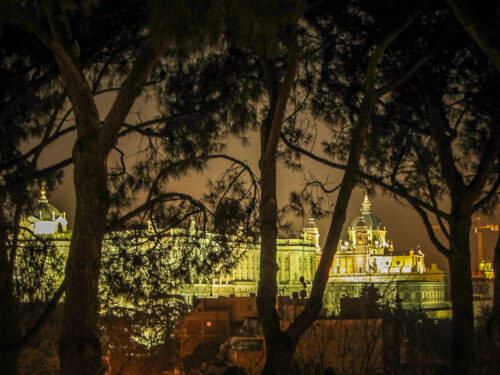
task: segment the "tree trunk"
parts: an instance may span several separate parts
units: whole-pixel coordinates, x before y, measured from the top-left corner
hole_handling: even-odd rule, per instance
[[[450,281],[450,294],[452,305],[452,337],[451,360],[452,375],[460,375],[475,374],[474,339],[474,322],[473,301],[471,268],[471,259],[469,241],[469,233],[471,225],[471,215],[454,215],[452,209],[452,217],[459,217],[463,220],[450,221],[450,249],[449,253]]]
[[[262,372],[263,375],[293,375],[296,371],[293,365],[293,359],[296,343],[290,341],[286,334],[281,331],[280,320],[276,310],[278,292],[276,279],[278,268],[276,261],[277,221],[276,174],[276,156],[261,160],[261,182],[262,200],[260,210],[261,251],[260,274],[257,299],[258,310],[266,342],[266,356],[265,365]]]
[[[0,375],[14,375],[18,374],[18,363],[19,351],[16,344],[20,337],[19,324],[17,317],[17,305],[14,293],[14,288],[12,280],[12,265],[8,255],[8,225],[6,222],[3,210],[0,206]]]
[[[266,361],[262,374],[276,375],[280,368],[278,364],[281,352],[286,352],[285,348],[290,347],[285,342],[285,337],[281,330],[279,318],[276,307],[278,292],[276,279],[278,268],[276,261],[276,244],[278,232],[277,225],[276,166],[276,153],[270,153],[266,158],[265,151],[269,140],[269,136],[272,125],[272,112],[271,110],[261,127],[261,153],[262,157],[260,161],[261,179],[260,183],[262,198],[260,208],[260,230],[261,242],[260,275],[258,287],[257,302],[258,311],[261,322],[266,343]]]
[[[17,308],[15,299],[12,292],[12,288],[7,285],[2,285],[0,291],[0,375],[18,375],[18,360],[20,352],[18,348],[17,343],[20,337],[19,327],[19,323],[17,319]]]
[[[270,341],[266,348],[266,362],[261,374],[264,375],[294,375],[298,373],[293,360],[296,345],[287,339],[286,334],[282,333],[279,337]]]
[[[98,283],[100,268],[102,243],[106,226],[106,219],[109,203],[107,181],[107,153],[100,150],[96,141],[88,139],[84,142],[80,138],[76,144],[73,154],[75,162],[74,177],[74,182],[76,194],[76,215],[71,245],[66,268],[66,290],[64,310],[63,328],[60,345],[61,375],[93,375],[102,374],[105,370],[101,356],[101,347],[98,329]]]
[[[261,190],[260,217],[259,225],[261,240],[260,273],[257,298],[257,306],[266,344],[266,360],[262,374],[292,374],[287,369],[292,369],[292,358],[295,346],[281,330],[280,321],[276,308],[278,295],[277,280],[278,266],[276,260],[278,231],[277,224],[277,198],[276,193],[277,177],[276,173],[277,153],[278,145],[287,104],[294,81],[298,64],[298,48],[295,30],[290,33],[290,40],[286,71],[282,77],[279,69],[276,68],[276,62],[266,57],[261,57],[260,65],[262,70],[263,78],[270,100],[268,112],[260,127],[261,155],[259,163],[261,174],[260,186]]]

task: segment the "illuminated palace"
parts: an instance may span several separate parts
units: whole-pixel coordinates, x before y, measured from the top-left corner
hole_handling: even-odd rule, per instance
[[[352,221],[348,229],[348,238],[339,242],[325,296],[325,302],[330,309],[337,313],[340,305],[340,299],[344,296],[356,296],[363,285],[372,284],[377,287],[384,300],[392,301],[399,297],[404,308],[422,308],[435,316],[447,316],[449,312],[449,304],[446,291],[445,274],[433,264],[427,269],[424,259],[424,255],[419,247],[415,250],[403,251],[395,250],[392,241],[387,238],[387,232],[385,227],[379,219],[372,213],[370,208],[371,204],[365,192],[360,215]]]
[[[354,219],[348,229],[348,237],[340,241],[331,271],[324,297],[324,304],[330,313],[339,313],[341,297],[357,297],[364,286],[373,284],[385,300],[395,300],[397,295],[405,308],[422,308],[437,317],[449,310],[446,293],[445,274],[433,264],[430,268],[426,268],[423,254],[420,249],[403,252],[395,250],[382,223],[371,211],[368,196],[365,194],[360,215]],[[319,242],[319,231],[311,219],[299,238],[279,238],[277,242],[278,288],[280,295],[305,296],[311,285],[321,253]],[[182,286],[178,291],[190,304],[194,297],[245,296],[256,294],[260,263],[260,245],[250,243],[245,249],[237,265],[230,272],[199,276],[193,284]],[[36,233],[50,236],[61,250],[67,251],[71,237],[71,231],[67,229],[68,223],[64,214],[48,203],[45,193],[42,189],[41,198],[29,216],[25,219],[28,226]]]
[[[340,301],[342,297],[357,297],[364,286],[374,284],[385,301],[394,301],[399,298],[404,308],[422,308],[434,316],[449,316],[449,304],[446,291],[445,274],[433,264],[430,268],[426,267],[422,250],[396,251],[392,243],[386,236],[386,229],[381,222],[370,210],[371,203],[365,193],[360,215],[354,219],[348,229],[348,238],[339,242],[324,297],[324,305],[330,313],[338,314],[340,310]],[[277,242],[277,263],[279,268],[277,276],[279,295],[300,295],[304,287],[302,279],[305,283],[306,292],[310,287],[321,253],[319,242],[319,233],[312,219],[299,238],[279,238]],[[191,297],[244,296],[257,292],[257,287],[260,258],[260,248],[254,247],[246,250],[239,263],[231,272],[218,275],[207,282],[184,286],[180,291],[190,301]]]

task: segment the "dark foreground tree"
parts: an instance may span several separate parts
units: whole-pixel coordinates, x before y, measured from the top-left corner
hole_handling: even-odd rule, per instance
[[[468,0],[445,0],[452,10],[458,22],[462,25],[464,29],[475,42],[478,46],[492,62],[498,72],[500,72],[500,32],[498,19],[500,10],[500,5],[495,0],[485,1],[479,6]]]
[[[240,22],[245,17],[251,16],[257,26],[251,39],[247,41],[251,53],[255,55],[258,76],[268,100],[259,127],[261,152],[259,161],[261,198],[259,210],[259,230],[261,241],[260,270],[257,298],[257,305],[266,343],[266,358],[262,374],[292,373],[293,369],[291,360],[295,348],[293,344],[287,340],[280,328],[279,317],[276,310],[277,282],[276,246],[278,233],[277,222],[278,211],[276,191],[277,181],[277,153],[280,136],[289,98],[295,82],[300,56],[298,37],[298,25],[304,11],[304,1],[286,1],[284,2],[260,3],[251,7],[251,14],[240,14]]]
[[[267,107],[260,125],[261,147],[261,157],[259,163],[261,179],[260,232],[262,242],[260,276],[257,303],[266,342],[266,360],[263,374],[294,374],[293,355],[298,341],[318,316],[322,307],[324,290],[329,276],[329,272],[346,214],[346,210],[352,190],[357,182],[356,174],[371,121],[371,116],[379,100],[411,76],[426,59],[421,58],[407,67],[408,71],[395,75],[377,87],[378,67],[384,56],[385,51],[396,38],[414,21],[419,12],[411,11],[401,12],[403,21],[390,23],[391,30],[380,33],[378,40],[363,41],[369,44],[364,48],[366,65],[361,74],[365,78],[358,111],[349,133],[347,151],[348,167],[342,181],[330,228],[308,301],[305,310],[285,332],[281,330],[275,306],[277,291],[276,277],[277,273],[276,255],[277,225],[276,167],[278,145],[282,130],[288,102],[303,56],[304,36],[299,32],[303,11],[318,12],[315,14],[335,13],[328,2],[310,9],[304,8],[304,4],[292,2],[280,13],[272,7],[265,8],[259,14],[273,14],[284,23],[277,48],[265,37],[258,35],[265,46],[264,50],[254,49],[258,57],[259,76],[268,99]],[[331,39],[325,38],[324,53],[329,59],[335,53],[327,50],[333,44]],[[358,10],[346,6],[344,15],[356,17]],[[326,60],[324,64],[336,64],[337,60]],[[269,21],[262,17],[257,19],[263,24]],[[348,34],[353,38],[347,41],[354,44],[354,34]],[[363,20],[369,19],[365,14],[359,18]],[[339,39],[346,36],[339,32]],[[345,34],[353,31],[346,28]]]
[[[59,132],[59,117],[64,101],[62,90],[58,90],[54,80],[57,75],[54,63],[50,59],[38,40],[10,25],[1,23],[0,40],[2,47],[1,53],[0,75],[3,87],[0,99],[0,334],[3,338],[0,347],[0,374],[17,374],[18,355],[27,342],[31,340],[62,294],[62,289],[58,290],[59,278],[52,279],[53,284],[49,283],[43,270],[53,254],[53,246],[43,240],[37,244],[32,240],[27,247],[25,240],[31,236],[28,228],[24,228],[23,218],[39,197],[39,185],[36,180],[42,177],[51,186],[61,177],[57,170],[68,163],[56,164],[40,169],[40,160],[43,156],[54,135]],[[20,37],[26,41],[21,44],[15,38]],[[41,289],[34,294],[36,284]],[[26,308],[35,303],[37,308]],[[38,282],[46,281],[43,285]]]
[[[137,31],[140,40],[122,65],[122,74],[117,77],[120,83],[109,112],[101,119],[89,78],[91,71],[82,62],[85,51],[79,47],[86,43],[74,37],[83,36],[75,30],[89,25],[89,20],[100,16],[106,4],[99,4],[89,1],[74,4],[61,1],[50,1],[42,4],[8,4],[7,10],[13,22],[23,26],[39,39],[50,52],[60,71],[62,82],[73,108],[76,128],[76,141],[73,149],[74,181],[76,197],[76,210],[73,234],[66,270],[65,286],[66,290],[63,327],[60,348],[61,374],[98,374],[103,372],[100,336],[98,330],[98,284],[103,236],[107,227],[107,216],[111,203],[108,182],[108,160],[110,153],[116,145],[121,131],[131,108],[161,57],[169,47],[175,46],[178,41],[198,32],[200,28],[186,30],[185,25],[201,25],[208,10],[203,4],[177,2],[169,4],[159,1],[129,3],[124,9],[132,14],[145,15],[150,21],[148,26]],[[127,29],[115,24],[115,29],[110,38],[120,37]]]
[[[429,64],[428,68],[421,71],[412,82],[395,95],[393,104],[386,107],[392,118],[383,118],[394,125],[396,137],[405,145],[392,155],[391,170],[386,169],[392,178],[385,179],[379,174],[382,180],[393,187],[420,215],[433,243],[439,251],[448,258],[450,270],[450,293],[453,314],[452,323],[452,374],[474,374],[477,367],[474,357],[474,314],[472,300],[470,237],[472,215],[479,210],[495,206],[499,183],[498,164],[498,154],[500,150],[500,136],[498,132],[499,112],[491,98],[498,85],[499,76],[473,44],[460,44],[468,39],[459,32],[450,37],[449,42]],[[445,235],[447,243],[441,243],[435,234],[429,219],[429,214],[434,215]],[[441,203],[444,199],[450,203],[449,210]]]
[[[402,37],[388,57],[394,65],[385,65],[386,73],[397,66],[412,62],[423,51],[434,50],[432,59],[405,84],[398,88],[388,100],[380,103],[383,110],[376,117],[367,152],[367,160],[358,178],[377,184],[390,193],[407,201],[421,217],[431,240],[439,251],[448,258],[450,266],[451,298],[453,309],[452,374],[474,374],[475,370],[471,268],[469,241],[472,214],[481,209],[490,209],[496,205],[499,183],[498,164],[499,140],[498,127],[498,110],[494,102],[494,88],[498,86],[498,74],[462,31],[457,28],[450,13],[445,10],[430,13],[412,33]],[[429,216],[434,215],[449,243],[442,243],[435,234]],[[437,35],[446,41],[435,51]],[[322,158],[309,154],[325,164],[336,165]],[[452,205],[448,210],[446,203]]]
[[[209,53],[204,49],[191,59],[188,47],[177,53],[172,48],[164,55],[157,51],[163,58],[149,81],[144,82],[148,75],[141,64],[160,57],[147,55],[161,44],[162,37],[168,34],[166,44],[173,48],[179,36],[183,46],[194,45],[193,30],[185,30],[183,21],[167,31],[151,20],[150,8],[155,5],[156,15],[165,10],[160,2],[131,1],[126,3],[105,2],[88,13],[88,9],[58,7],[44,9],[28,6],[24,14],[14,5],[5,9],[17,29],[35,31],[33,36],[23,34],[25,39],[39,44],[52,38],[63,56],[74,54],[64,67],[67,75],[80,73],[79,82],[71,81],[68,88],[48,80],[52,84],[47,91],[52,94],[73,90],[73,99],[66,103],[64,94],[56,104],[44,103],[50,111],[49,121],[42,123],[42,116],[37,117],[38,132],[43,132],[42,142],[23,154],[16,155],[2,159],[3,164],[22,165],[36,160],[43,147],[64,135],[79,129],[83,145],[75,148],[73,156],[21,180],[29,181],[70,164],[80,155],[79,162],[84,163],[80,152],[86,155],[85,163],[90,163],[100,156],[105,159],[96,162],[105,168],[107,194],[95,190],[99,185],[87,186],[106,206],[104,230],[130,229],[123,237],[131,241],[135,230],[143,230],[151,219],[154,230],[141,239],[148,244],[161,244],[160,238],[169,234],[169,228],[185,225],[194,214],[203,233],[212,230],[210,251],[188,252],[178,265],[183,274],[177,280],[190,280],[193,273],[202,273],[213,269],[222,256],[229,261],[231,253],[227,237],[232,236],[233,245],[238,239],[232,234],[251,235],[246,230],[251,224],[255,195],[255,180],[250,185],[250,191],[243,190],[238,178],[251,171],[246,165],[221,153],[223,146],[223,131],[239,134],[252,122],[252,114],[243,109],[248,94],[234,79],[234,72],[224,51]],[[164,190],[166,182],[184,175],[189,168],[199,171],[214,158],[229,161],[231,165],[223,176],[229,187],[218,181],[204,201],[194,199],[191,195]],[[119,117],[123,119],[143,83],[150,88],[148,94],[156,94],[160,115],[152,120],[119,124]],[[125,153],[114,145],[103,141],[109,131],[117,136],[134,133],[147,146],[138,148],[138,162],[134,165],[124,161]],[[86,248],[78,257],[76,261],[89,262],[86,267],[79,267],[75,280],[86,275],[88,284],[74,281],[89,293],[89,301],[95,303],[93,287],[98,284],[93,278],[99,276],[100,250],[89,259]],[[116,118],[104,126],[95,117],[100,94],[118,93],[122,90],[128,93],[117,96],[126,102],[114,106]],[[85,345],[98,350],[97,341],[88,342],[88,337],[99,338],[98,329],[86,334],[81,333],[94,324],[99,307],[84,305],[90,317],[85,326],[81,323],[74,305],[75,333]],[[56,17],[55,27],[60,19],[72,25],[73,41],[62,40],[56,29],[42,29],[51,17]],[[50,79],[58,78],[52,51],[38,44],[36,51],[43,51],[44,62],[52,68]],[[4,357],[15,365],[17,356],[13,352],[17,338],[4,341],[8,354]],[[5,108],[12,110],[12,94],[23,94],[22,88],[11,84]],[[18,70],[31,77],[37,77],[35,67],[20,65]],[[199,15],[205,14],[205,8],[184,8],[179,8],[167,11],[182,13],[187,9]],[[5,48],[7,62],[14,56],[25,64],[34,61],[32,57],[23,59]],[[170,285],[168,278],[158,279],[159,274],[151,271],[156,283],[154,287]],[[10,180],[9,185],[18,198],[24,189]],[[87,180],[94,177],[88,168],[76,180]],[[79,115],[73,118],[73,100],[79,100]],[[2,304],[11,317],[18,316],[10,304]],[[163,247],[162,257],[168,257],[174,247],[171,243],[169,248]],[[81,210],[90,207],[100,214],[102,205],[79,206]],[[138,49],[140,56],[133,69],[128,62],[136,56]],[[36,85],[33,89],[34,101],[42,99]],[[2,320],[8,329],[15,327],[10,318]],[[109,147],[116,150],[118,157],[109,159]],[[27,112],[18,111],[25,122],[30,123]],[[17,206],[18,219],[26,204]],[[91,153],[101,146],[104,155]],[[153,30],[146,34],[146,24],[152,24]],[[206,242],[207,238],[200,234],[197,242]],[[38,26],[30,16],[40,17]],[[244,203],[235,211],[235,201]],[[15,264],[15,257],[9,256],[10,265]],[[125,78],[132,73],[142,77]],[[236,113],[230,110],[231,105],[239,109]],[[110,131],[111,122],[118,133]],[[88,235],[95,239],[93,231],[84,233]],[[110,167],[110,160],[116,161],[116,166]],[[129,255],[120,252],[126,262]],[[90,367],[96,363],[83,361]],[[63,293],[60,287],[56,298]],[[140,204],[137,197],[145,197]],[[76,94],[80,88],[84,94]],[[189,250],[197,247],[192,243]],[[55,297],[51,307],[58,301]],[[29,102],[20,102],[29,107]],[[85,109],[89,104],[90,112]]]
[[[59,285],[61,278],[54,278],[55,285],[44,286],[57,289],[53,296],[40,288],[36,302],[25,292],[33,280],[26,276],[32,275],[40,281],[51,276],[41,260],[49,262],[57,260],[52,251],[45,251],[53,248],[50,237],[30,232],[29,223],[24,220],[40,196],[40,181],[44,181],[51,190],[62,175],[61,169],[71,164],[72,158],[62,152],[61,158],[41,168],[41,160],[46,159],[48,147],[75,130],[71,106],[60,82],[58,69],[51,52],[43,44],[22,22],[28,14],[18,14],[19,9],[10,2],[3,2],[1,12],[2,64],[0,69],[3,87],[0,107],[1,137],[0,187],[2,220],[2,235],[0,271],[1,276],[0,289],[2,324],[1,331],[4,338],[0,352],[0,370],[8,374],[15,374],[17,370],[16,364],[19,353],[37,333],[54,310],[63,292],[63,284]],[[119,59],[138,39],[134,34],[145,20],[136,11],[132,23],[130,13],[124,12],[117,14],[113,12],[114,23],[104,19],[96,19],[92,27],[86,30],[84,26],[74,30],[82,50],[80,62],[85,71],[92,64],[100,63],[89,75],[93,95],[103,94],[102,81],[110,76],[106,70],[113,58]],[[123,29],[122,38],[116,38],[116,26],[121,23],[128,23],[128,27]],[[24,315],[25,306],[35,304],[39,307],[28,316]],[[38,237],[41,246],[33,246]],[[102,35],[113,35],[104,39]],[[33,4],[35,10],[38,4]]]
[[[457,20],[493,64],[498,72],[500,72],[500,29],[498,19],[498,15],[500,11],[500,5],[494,1],[489,1],[485,2],[479,6],[475,6],[471,1],[463,0],[446,0],[452,10]],[[492,361],[500,351],[500,278],[495,278],[494,283],[494,296],[493,307],[488,330],[491,343],[490,350]],[[500,261],[500,244],[498,240],[495,247],[494,260],[494,269],[499,269]]]

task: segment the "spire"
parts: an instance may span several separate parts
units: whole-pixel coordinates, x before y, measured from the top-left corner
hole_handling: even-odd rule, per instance
[[[316,226],[314,218],[309,218],[308,224],[308,228],[316,228]]]
[[[42,182],[40,193],[39,203],[48,203],[48,201],[46,195],[46,186],[45,182]]]
[[[371,204],[369,200],[367,191],[365,191],[364,199],[362,205],[362,214],[366,214],[370,213],[370,208]]]

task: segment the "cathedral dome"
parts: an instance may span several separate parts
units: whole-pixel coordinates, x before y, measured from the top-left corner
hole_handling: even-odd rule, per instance
[[[62,216],[61,212],[55,207],[47,202],[47,200],[43,201],[42,199],[33,207],[32,212],[30,216],[34,217],[39,220],[44,221],[50,221],[54,220],[60,216]]]
[[[361,215],[354,219],[350,225],[350,230],[355,230],[360,227],[366,227],[371,230],[383,229],[382,221],[378,218],[370,211],[371,202],[369,201],[367,193],[365,191],[365,196],[362,205]]]
[[[31,229],[35,232],[41,234],[51,234],[63,232],[67,231],[67,221],[64,213],[59,210],[48,202],[46,195],[45,187],[42,186],[40,198],[37,204],[35,204],[31,211],[27,216],[27,220],[30,224]]]
[[[360,227],[367,227],[367,225],[365,221],[363,216],[359,216],[356,220],[353,221],[353,225],[352,226],[357,228]]]

